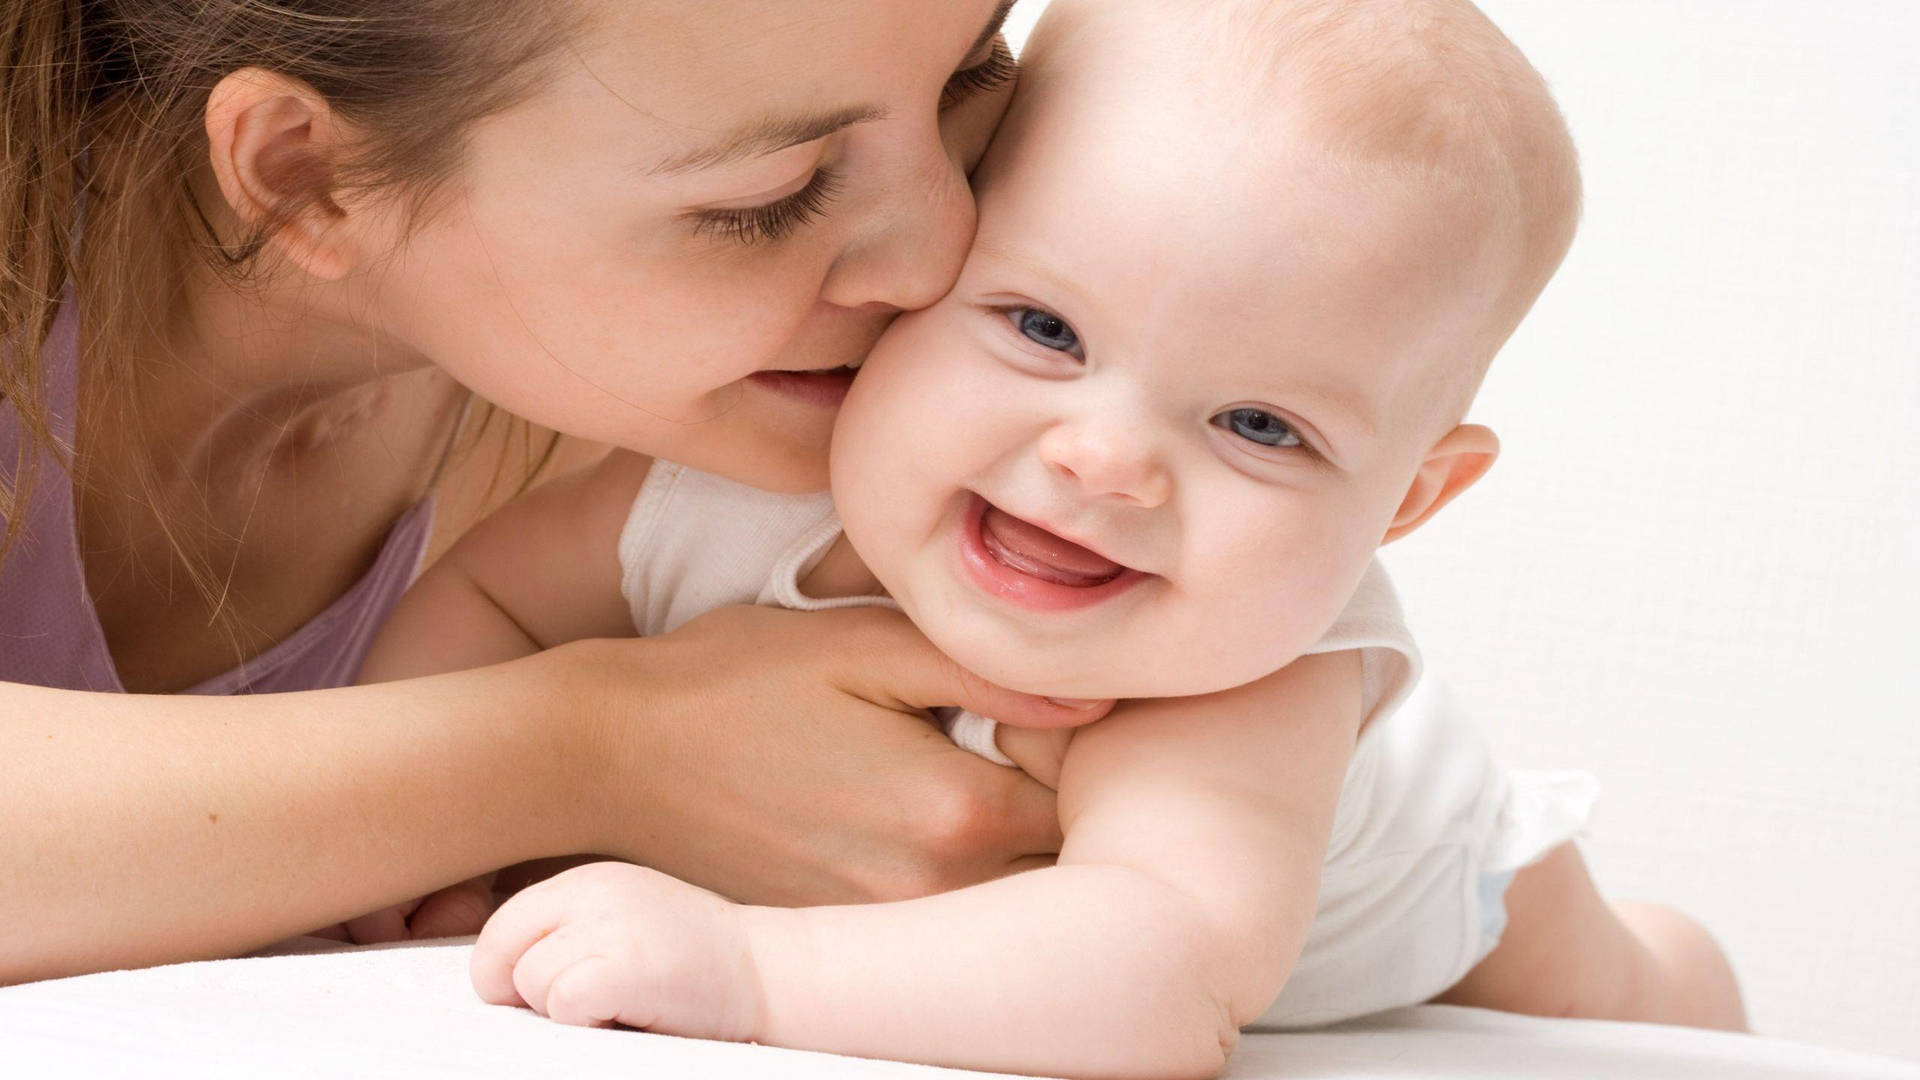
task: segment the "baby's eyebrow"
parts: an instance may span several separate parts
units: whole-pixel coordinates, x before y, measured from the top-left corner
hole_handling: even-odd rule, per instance
[[[669,175],[701,170],[736,162],[821,139],[854,125],[883,119],[888,113],[877,106],[867,105],[781,116],[769,115],[742,125],[709,144],[671,157],[649,168],[648,175]]]
[[[1073,321],[1084,321],[1090,311],[1098,319],[1110,319],[1113,313],[1104,308],[1095,297],[1084,290],[1068,275],[1043,261],[1037,254],[996,239],[977,237],[972,253],[972,257],[981,257],[1008,265],[1045,286],[1054,295],[1032,297],[1041,303],[1061,306],[1065,301],[1073,310],[1057,312]]]
[[[1295,400],[1304,400],[1313,415],[1323,417],[1331,414],[1341,422],[1342,426],[1369,439],[1378,437],[1379,425],[1361,403],[1361,399],[1337,389],[1315,385],[1289,386],[1287,396]]]

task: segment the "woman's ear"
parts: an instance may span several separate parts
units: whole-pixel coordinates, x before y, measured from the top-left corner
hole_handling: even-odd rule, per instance
[[[1491,429],[1478,425],[1459,425],[1438,440],[1428,451],[1382,542],[1389,543],[1413,531],[1477,481],[1491,468],[1499,453],[1499,441]]]
[[[305,83],[258,68],[246,68],[223,77],[210,94],[204,117],[212,171],[223,197],[237,219],[250,229],[263,230],[266,243],[308,274],[326,280],[339,279],[364,260],[365,250],[348,226],[348,215],[334,198],[335,161],[339,159],[345,134],[325,98]]]

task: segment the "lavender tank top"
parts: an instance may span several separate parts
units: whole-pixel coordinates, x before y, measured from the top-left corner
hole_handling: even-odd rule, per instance
[[[124,692],[87,588],[77,537],[73,492],[61,455],[41,451],[39,472],[15,542],[0,563],[0,680],[74,690]],[[258,656],[187,691],[194,694],[224,695],[317,689],[345,685],[354,680],[380,626],[421,567],[432,525],[434,507],[430,498],[414,506],[395,524],[370,571],[317,617]],[[77,412],[77,304],[69,292],[42,352],[50,425],[64,446],[72,446]],[[0,477],[12,473],[24,435],[12,405],[0,400]]]

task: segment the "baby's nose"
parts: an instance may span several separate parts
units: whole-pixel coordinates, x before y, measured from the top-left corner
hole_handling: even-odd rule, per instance
[[[1122,499],[1134,505],[1149,508],[1164,504],[1172,495],[1172,478],[1169,470],[1145,440],[1081,425],[1063,424],[1052,428],[1041,440],[1038,452],[1049,469],[1079,487],[1085,495]]]

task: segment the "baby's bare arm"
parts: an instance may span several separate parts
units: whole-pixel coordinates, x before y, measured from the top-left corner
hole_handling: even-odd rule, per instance
[[[1361,717],[1360,671],[1357,653],[1308,657],[1258,683],[1218,695],[1128,705],[1073,737],[1060,778],[1060,805],[1066,841],[1057,866],[923,900],[858,907],[743,910],[765,993],[765,1043],[975,1068],[1083,1076],[1200,1075],[1222,1069],[1241,1025],[1255,1019],[1276,997],[1305,938],[1335,805]]]
[[[381,682],[479,667],[521,657],[573,640],[632,635],[631,619],[621,594],[617,542],[628,512],[650,465],[647,458],[618,450],[590,468],[555,479],[521,496],[476,526],[427,571],[404,596],[380,634],[360,675],[361,683]]]

